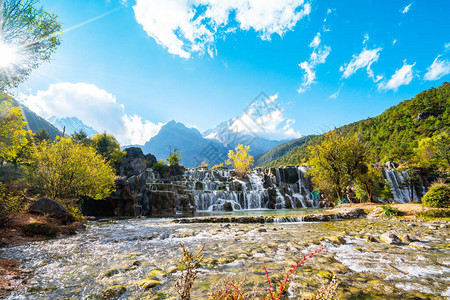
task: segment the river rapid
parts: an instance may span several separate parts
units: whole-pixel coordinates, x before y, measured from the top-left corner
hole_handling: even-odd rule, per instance
[[[444,226],[422,223],[409,223],[392,220],[369,220],[365,219],[312,223],[236,224],[175,224],[172,219],[140,219],[113,219],[87,222],[87,229],[77,235],[0,249],[0,258],[22,260],[21,269],[32,271],[28,284],[12,293],[7,299],[99,299],[104,290],[113,285],[125,285],[126,290],[119,299],[163,299],[174,294],[173,285],[180,272],[166,273],[181,257],[180,242],[193,252],[198,251],[204,243],[205,260],[193,288],[192,299],[205,299],[218,282],[233,278],[247,281],[246,288],[264,291],[267,287],[263,266],[268,269],[272,279],[280,280],[285,272],[293,262],[314,251],[324,247],[323,251],[309,260],[294,273],[288,290],[289,298],[296,299],[309,298],[316,289],[328,283],[334,274],[340,283],[338,293],[340,299],[426,299],[442,299],[450,296],[449,280],[450,266],[449,229]],[[416,243],[406,242],[400,245],[392,245],[380,242],[379,236],[389,230],[399,236],[406,234]],[[135,283],[149,276],[162,283],[152,289],[144,290]],[[376,242],[370,242],[368,236],[375,237]]]

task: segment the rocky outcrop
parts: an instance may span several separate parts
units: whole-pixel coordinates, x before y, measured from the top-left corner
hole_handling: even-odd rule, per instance
[[[32,204],[28,209],[30,213],[42,215],[48,215],[62,221],[69,221],[69,215],[65,207],[55,200],[47,197],[42,197]]]

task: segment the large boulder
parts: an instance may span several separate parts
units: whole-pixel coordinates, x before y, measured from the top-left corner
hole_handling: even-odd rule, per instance
[[[130,176],[144,172],[147,168],[146,159],[141,149],[137,147],[131,147],[124,150],[126,153],[119,167],[119,172],[120,176]]]
[[[65,221],[69,219],[69,215],[65,207],[55,200],[50,198],[44,197],[42,197],[32,204],[29,208],[29,212],[32,213],[42,215],[49,215],[58,219]]]

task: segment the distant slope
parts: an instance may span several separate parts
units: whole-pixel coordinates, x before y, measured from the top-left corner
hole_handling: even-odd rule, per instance
[[[56,138],[56,136],[62,136],[62,132],[58,130],[58,129],[43,118],[39,116],[35,113],[33,112],[25,106],[14,99],[12,99],[14,105],[16,106],[20,106],[27,122],[30,130],[35,133],[39,130],[42,129],[46,129],[50,135],[52,139]]]
[[[255,166],[263,166],[267,165],[271,162],[276,160],[284,156],[285,155],[294,148],[302,145],[307,142],[313,138],[313,136],[306,136],[301,138],[281,144],[272,149],[265,153],[257,157],[255,157]]]
[[[422,138],[434,136],[444,131],[450,131],[450,83],[444,83],[441,87],[429,89],[418,94],[412,99],[404,101],[388,109],[382,114],[378,116],[346,125],[336,129],[345,134],[350,134],[357,133],[359,137],[364,143],[368,150],[368,154],[372,163],[379,162],[394,161],[400,163],[406,163],[410,161],[414,154],[414,149]],[[262,164],[266,166],[299,165],[302,161],[307,159],[309,154],[307,147],[312,144],[320,142],[324,136],[320,135],[311,138],[309,141],[293,148],[283,155],[279,157],[274,156],[273,159],[268,159]],[[282,147],[287,144],[283,144],[276,148]]]
[[[166,159],[169,155],[170,150],[176,148],[183,152],[181,162],[186,167],[198,167],[202,161],[212,164],[223,162],[228,152],[227,148],[217,141],[204,138],[196,128],[188,128],[181,123],[172,121],[162,126],[158,134],[150,139],[142,148],[144,153],[150,153],[156,156],[157,160]]]

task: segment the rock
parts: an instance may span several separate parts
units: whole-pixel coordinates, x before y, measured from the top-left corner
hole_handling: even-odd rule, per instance
[[[64,207],[64,206],[55,200],[46,197],[42,197],[32,204],[29,208],[29,212],[41,215],[51,215],[51,216],[61,220],[66,221],[69,219],[69,215],[67,211]]]
[[[226,201],[223,205],[223,210],[226,211],[233,211],[233,206],[231,202],[230,201]]]
[[[126,292],[126,286],[122,285],[115,285],[107,288],[107,289],[103,291],[101,295],[103,299],[108,299],[117,298],[121,296],[122,294]]]
[[[332,236],[334,237],[330,237],[329,240],[334,243],[336,244],[340,244],[341,245],[346,243],[346,242],[344,238],[340,236]]]
[[[442,224],[441,223],[440,228],[444,229],[448,227],[447,226],[446,224]]]
[[[388,169],[396,169],[399,165],[397,163],[390,161],[389,161],[385,163],[385,167]]]
[[[378,207],[376,208],[367,215],[367,218],[370,219],[375,219],[380,218],[383,211],[384,210],[380,207]]]
[[[127,176],[136,175],[141,173],[145,171],[147,167],[146,160],[141,148],[135,147],[125,148],[124,150],[126,154],[125,154],[119,167],[119,172],[120,176]]]
[[[431,249],[431,247],[423,243],[419,242],[413,242],[408,245],[409,246],[415,248],[419,250],[427,250]]]
[[[410,238],[408,234],[405,234],[401,236],[401,241],[408,243],[412,242],[412,240]]]
[[[140,287],[144,289],[149,289],[161,284],[161,282],[156,280],[150,279],[144,279],[136,282],[136,284]]]
[[[264,228],[258,228],[257,231],[260,232],[266,232],[268,231]]]
[[[401,245],[402,243],[402,241],[394,234],[390,232],[386,232],[380,236],[381,241],[385,243],[390,244]]]
[[[368,242],[378,242],[378,241],[375,237],[371,236],[367,236],[366,239]]]
[[[119,270],[116,268],[112,268],[110,269],[105,272],[101,274],[100,273],[99,279],[106,278],[108,278],[114,275],[119,273]]]
[[[177,273],[176,272],[178,271],[178,267],[176,266],[171,266],[166,269],[167,274]]]
[[[438,226],[433,224],[433,225],[428,226],[428,228],[434,230],[438,229]]]

